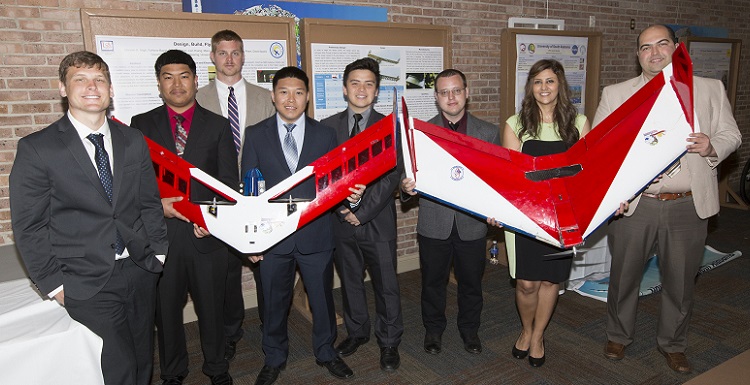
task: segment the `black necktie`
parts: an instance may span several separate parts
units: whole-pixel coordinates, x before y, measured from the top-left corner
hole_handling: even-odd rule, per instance
[[[350,138],[352,138],[360,132],[360,128],[359,123],[362,119],[362,115],[357,113],[353,114],[354,119],[354,123],[350,132]]]
[[[459,123],[453,123],[449,122],[448,124],[450,129],[453,131],[457,131],[458,127],[459,127]]]
[[[95,159],[100,180],[109,200],[110,204],[112,203],[113,191],[113,179],[108,154],[104,146],[103,135],[99,133],[92,133],[87,136],[87,139],[93,143],[95,147]],[[118,255],[122,254],[125,248],[125,244],[118,230],[116,234],[115,250]]]

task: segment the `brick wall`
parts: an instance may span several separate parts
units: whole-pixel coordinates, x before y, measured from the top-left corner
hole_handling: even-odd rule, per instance
[[[730,28],[730,37],[750,42],[750,26],[747,22],[750,4],[743,0],[718,1],[674,0],[633,1],[621,0],[560,0],[552,2],[537,0],[481,0],[477,1],[419,0],[373,0],[342,2],[337,4],[364,5],[387,7],[390,21],[404,23],[452,25],[453,31],[453,64],[467,74],[472,94],[470,108],[477,115],[496,124],[507,118],[499,115],[500,93],[500,36],[510,16],[565,19],[567,30],[594,30],[603,32],[601,85],[606,86],[637,75],[637,61],[635,55],[635,40],[639,30],[651,23],[669,23]],[[83,48],[79,11],[80,7],[111,9],[150,10],[181,12],[181,1],[53,0],[3,0],[0,12],[0,245],[12,243],[8,195],[8,178],[18,139],[55,121],[62,113],[56,78],[57,65],[66,54]],[[745,137],[750,137],[750,78],[740,75],[736,105],[736,119]],[[416,222],[415,209],[399,215],[399,256],[416,252],[414,228]],[[750,155],[750,147],[745,146],[724,167],[732,171],[732,186],[737,189],[738,169]],[[750,49],[744,48],[741,63],[747,63]],[[596,27],[588,28],[589,16],[596,16]],[[630,18],[636,21],[635,30],[630,29]]]

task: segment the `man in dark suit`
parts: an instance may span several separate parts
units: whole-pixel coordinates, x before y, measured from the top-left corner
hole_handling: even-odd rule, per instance
[[[452,263],[458,286],[457,298],[458,308],[457,325],[466,351],[473,354],[481,354],[482,348],[478,333],[480,325],[483,299],[481,282],[485,267],[485,253],[487,226],[486,222],[439,203],[426,199],[421,199],[417,226],[420,262],[422,273],[422,292],[421,299],[423,324],[425,328],[424,350],[431,355],[441,353],[442,334],[446,327],[446,288]],[[435,85],[435,96],[440,113],[428,122],[495,144],[500,144],[499,130],[495,125],[477,118],[465,111],[469,92],[465,76],[460,70],[448,69],[437,75]],[[408,195],[415,195],[415,181],[405,177],[400,188]]]
[[[213,112],[229,119],[238,156],[238,162],[243,140],[244,128],[257,123],[276,113],[271,98],[271,92],[243,79],[242,72],[245,58],[243,41],[238,34],[230,30],[222,30],[212,35],[210,57],[216,68],[216,79],[198,90],[196,99],[201,106]],[[245,311],[242,288],[242,262],[248,259],[234,249],[230,249],[224,308],[224,326],[226,338],[225,356],[229,361],[235,357],[237,343],[242,337],[244,333],[242,326]],[[263,297],[258,263],[254,263],[249,265],[254,277],[259,317],[262,327],[263,319]]]
[[[333,266],[332,262],[334,245],[329,215],[324,215],[300,229],[272,248],[263,256],[250,256],[254,263],[259,261],[265,302],[263,336],[264,365],[257,378],[256,385],[268,385],[274,383],[285,366],[288,355],[287,325],[295,275],[295,267],[299,268],[306,289],[313,318],[313,346],[317,364],[326,367],[331,374],[339,378],[350,378],[354,373],[337,354],[333,346],[336,336],[335,312],[332,292]],[[278,114],[246,129],[242,160],[242,174],[257,167],[264,176],[267,188],[271,188],[336,147],[337,143],[335,131],[305,116],[309,95],[307,74],[296,67],[285,67],[276,73],[273,80],[273,100]],[[316,196],[314,177],[291,190],[291,197],[312,199]],[[352,203],[360,200],[364,185],[357,189],[351,188],[353,194],[348,198]]]
[[[161,376],[164,384],[181,384],[188,371],[188,357],[183,326],[183,309],[189,292],[194,303],[200,329],[201,345],[204,357],[203,372],[211,378],[212,384],[231,384],[232,380],[228,372],[228,362],[224,356],[225,342],[223,325],[223,313],[228,254],[226,245],[208,234],[206,230],[190,222],[173,208],[173,203],[181,198],[163,198],[162,202],[171,245],[164,271],[158,285],[158,293],[156,322],[158,330]],[[238,186],[238,166],[228,120],[201,107],[194,101],[197,90],[196,66],[191,56],[180,50],[171,50],[162,54],[155,63],[158,87],[165,104],[150,111],[133,117],[131,124],[142,131],[146,136],[229,186]],[[193,186],[192,198],[199,200],[210,200],[214,197],[205,189],[197,189]]]
[[[335,349],[342,356],[349,356],[370,339],[370,325],[364,281],[366,268],[370,275],[374,289],[376,310],[375,333],[381,352],[380,365],[382,370],[389,371],[396,370],[400,364],[398,349],[404,329],[401,309],[399,284],[397,278],[396,229],[396,214],[394,193],[400,181],[399,172],[395,168],[369,186],[360,204],[354,207],[341,206],[331,215],[336,246],[335,262],[342,284],[345,323],[348,335]],[[346,65],[343,77],[343,93],[347,100],[348,108],[340,113],[325,119],[320,122],[335,128],[339,145],[384,117],[372,108],[378,94],[380,81],[379,64],[371,58],[363,58]]]
[[[145,385],[150,384],[153,358],[153,319],[156,283],[168,247],[166,228],[147,145],[138,131],[105,118],[113,91],[108,66],[99,56],[89,52],[75,52],[65,57],[59,66],[60,94],[69,103],[66,115],[51,125],[20,140],[10,179],[10,199],[14,237],[31,278],[42,293],[54,298],[65,307],[72,318],[83,324],[102,338],[102,372],[106,384]]]

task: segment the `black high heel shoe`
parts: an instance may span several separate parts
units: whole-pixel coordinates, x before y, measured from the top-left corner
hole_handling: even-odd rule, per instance
[[[530,366],[535,367],[541,367],[545,362],[545,356],[539,357],[541,358],[536,358],[529,355],[528,358]]]
[[[545,355],[539,358],[537,358],[533,357],[529,354],[528,359],[530,366],[535,367],[541,367],[545,362]],[[543,344],[544,346],[544,341]]]
[[[515,344],[514,344],[511,352],[513,357],[517,359],[524,359],[528,354],[529,350],[521,350],[517,348],[516,348]]]

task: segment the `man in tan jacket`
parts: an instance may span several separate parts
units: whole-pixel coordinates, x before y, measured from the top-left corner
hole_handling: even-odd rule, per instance
[[[613,221],[609,226],[608,237],[612,263],[607,303],[608,317],[606,330],[608,341],[605,347],[605,357],[614,360],[623,359],[625,347],[633,341],[634,335],[639,286],[645,264],[656,245],[663,286],[662,298],[657,331],[657,348],[666,357],[669,367],[677,372],[688,373],[691,369],[685,354],[687,343],[687,330],[692,310],[695,278],[703,255],[708,218],[719,212],[719,199],[716,166],[738,148],[741,142],[741,137],[722,83],[717,80],[694,77],[694,96],[695,112],[701,131],[690,134],[686,141],[687,153],[681,157],[675,173],[657,179],[632,201],[623,216]],[[605,88],[594,119],[594,127],[668,65],[678,44],[673,31],[665,25],[651,25],[639,34],[637,53],[642,72],[640,76]]]

